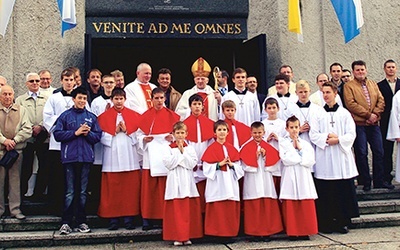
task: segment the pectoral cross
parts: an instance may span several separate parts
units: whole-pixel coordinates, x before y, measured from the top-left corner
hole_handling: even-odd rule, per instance
[[[332,128],[333,128],[335,121],[333,121],[333,116],[331,113],[331,121],[329,122],[332,126]]]

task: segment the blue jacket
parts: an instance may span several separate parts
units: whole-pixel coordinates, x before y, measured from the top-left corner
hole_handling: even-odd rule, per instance
[[[102,133],[97,121],[97,117],[92,113],[85,109],[77,109],[73,107],[67,110],[60,115],[56,121],[53,131],[53,134],[56,141],[61,142],[61,160],[63,164],[77,162],[82,162],[93,163],[94,159],[94,150],[93,148],[94,144],[100,141]],[[90,131],[87,136],[82,135],[78,136],[75,135],[75,131],[85,122],[91,127]]]

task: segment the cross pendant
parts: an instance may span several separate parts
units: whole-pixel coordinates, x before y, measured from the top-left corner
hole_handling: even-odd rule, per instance
[[[242,107],[244,103],[242,102],[241,102],[238,104]]]
[[[332,126],[333,128],[333,126],[335,122],[334,122],[332,119],[330,123]]]

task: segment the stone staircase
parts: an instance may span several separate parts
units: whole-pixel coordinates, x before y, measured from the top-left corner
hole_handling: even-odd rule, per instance
[[[48,215],[47,206],[45,203],[25,203],[23,205],[23,210],[27,216],[27,219],[23,221],[6,217],[0,218],[0,248],[17,247],[43,247],[69,245],[75,245],[96,244],[116,242],[126,243],[131,242],[154,240],[162,240],[161,230],[142,231],[140,226],[133,230],[126,230],[122,228],[116,231],[107,231],[108,221],[97,217],[95,214],[96,203],[89,203],[89,209],[88,223],[92,229],[92,233],[84,234],[75,232],[68,235],[59,235],[58,230],[60,226],[61,218],[56,216]],[[357,191],[361,216],[352,220],[352,228],[367,228],[391,226],[400,226],[400,184],[396,184],[395,190],[377,189],[373,189],[369,192],[365,192],[359,187]],[[140,219],[136,223],[140,225]]]

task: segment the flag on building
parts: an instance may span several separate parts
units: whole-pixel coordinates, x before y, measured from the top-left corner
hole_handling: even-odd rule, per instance
[[[301,21],[300,4],[299,0],[288,0],[288,30],[291,32],[297,33],[298,39],[298,41],[303,42],[302,26]]]
[[[360,34],[360,28],[363,26],[364,22],[362,13],[361,0],[331,0],[333,6],[337,15],[344,34],[345,42],[346,44],[350,41],[356,36]]]
[[[15,0],[0,0],[0,35],[5,36],[7,26],[12,13],[13,8],[15,3]]]
[[[62,23],[61,28],[62,37],[64,34],[64,32],[75,27],[76,25],[76,15],[75,4],[75,0],[57,0],[59,9],[60,11]]]

